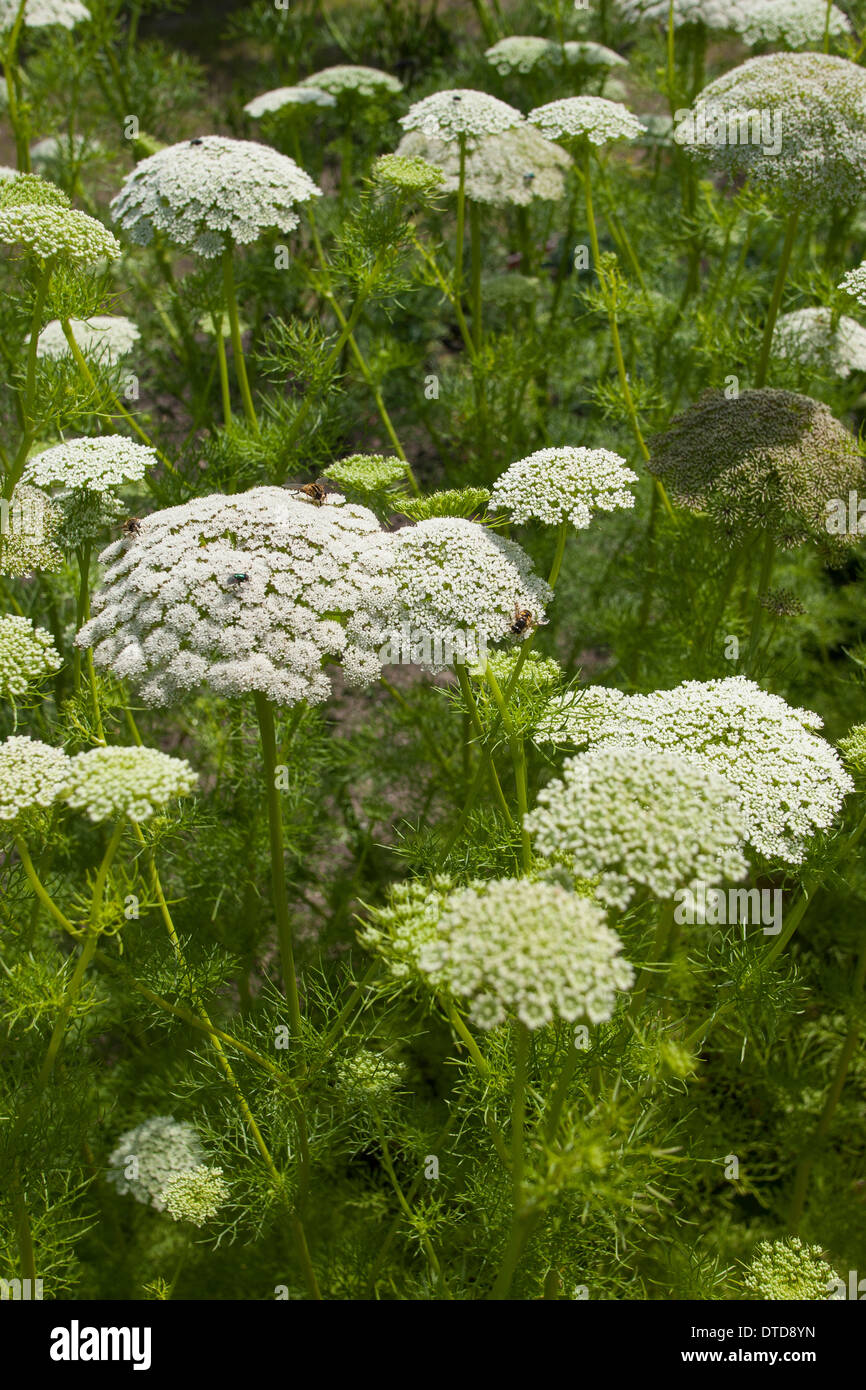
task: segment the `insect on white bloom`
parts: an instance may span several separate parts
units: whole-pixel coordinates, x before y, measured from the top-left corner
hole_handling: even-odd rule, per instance
[[[496,98],[472,89],[453,89],[432,94],[411,106],[400,122],[405,131],[420,130],[429,138],[447,143],[464,141],[468,151],[487,135],[499,134],[522,124],[524,119],[519,111]]]
[[[287,489],[264,487],[233,496],[213,495],[143,517],[133,544],[122,538],[99,557],[108,566],[102,589],[93,597],[93,616],[78,635],[79,646],[94,646],[94,662],[133,682],[149,704],[164,705],[202,685],[228,697],[259,691],[277,704],[320,703],[331,695],[328,668],[339,662],[348,680],[360,684],[379,678],[380,626],[395,609],[395,591],[389,572],[389,540],[373,513],[331,493],[320,506]]]

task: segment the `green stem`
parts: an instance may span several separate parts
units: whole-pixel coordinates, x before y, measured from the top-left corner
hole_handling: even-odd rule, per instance
[[[761,352],[755,380],[756,389],[765,386],[768,370],[774,328],[781,303],[787,274],[796,237],[799,219],[799,210],[794,210],[787,218],[785,237],[777,271],[776,279],[766,321]]]
[[[481,246],[480,209],[476,201],[470,201],[469,210],[471,262],[471,285],[470,300],[472,329],[476,350],[480,351],[482,339],[482,307],[481,274],[482,261]]]
[[[232,411],[227,358],[225,347],[225,343],[221,322],[216,332],[216,346],[223,416],[225,427],[230,428],[232,421]]]
[[[250,390],[243,351],[240,328],[231,248],[227,246],[223,253],[222,259],[225,306],[228,313],[233,352],[235,370],[247,420],[250,427],[256,435],[260,434],[258,422]]]
[[[757,655],[763,618],[765,611],[762,601],[768,589],[773,567],[775,551],[775,543],[773,533],[768,530],[763,542],[759,573],[754,595],[746,667],[747,674],[752,675]]]
[[[509,744],[514,772],[520,825],[523,873],[530,873],[532,866],[532,853],[530,837],[525,824],[525,818],[528,813],[528,795],[525,751],[522,737],[518,734],[511,717],[507,703],[493,671],[488,661],[484,674],[498,708]]]
[[[176,477],[180,476],[167,456],[157,447],[149,436],[113,393],[108,393],[108,402],[111,408],[111,413],[123,419],[143,443],[154,450],[156,455],[167,471]],[[99,397],[100,389],[80,348],[74,337],[69,319],[61,319],[62,331],[81,375],[93,393],[95,398]],[[152,485],[146,475],[148,486]]]
[[[509,1297],[515,1270],[525,1243],[528,1221],[524,1206],[525,1133],[526,1113],[526,1097],[530,1043],[530,1033],[525,1024],[521,1022],[517,1024],[517,1038],[514,1086],[512,1100],[511,1170],[512,1174],[512,1226],[504,1257],[489,1298],[503,1301]]]
[[[289,915],[284,856],[285,852],[280,794],[276,784],[276,740],[273,710],[266,696],[257,691],[254,697],[263,755],[270,838],[272,888],[284,983],[288,1005],[292,1032],[297,1040],[301,1030],[301,1014],[293,950],[292,928]]]

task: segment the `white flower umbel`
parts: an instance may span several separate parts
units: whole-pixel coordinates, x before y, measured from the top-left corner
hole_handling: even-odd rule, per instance
[[[448,650],[459,634],[487,643],[509,639],[516,607],[531,611],[537,623],[544,620],[544,608],[552,595],[549,586],[533,572],[532,562],[519,545],[470,520],[439,516],[399,530],[392,536],[392,575],[399,599],[401,615],[413,632],[424,636],[435,649]],[[438,661],[420,663],[431,669],[439,669]]]
[[[81,437],[55,446],[28,460],[24,476],[27,481],[40,487],[59,486],[103,493],[128,482],[141,480],[157,460],[155,450],[120,435]]]
[[[529,73],[536,68],[554,68],[563,64],[596,68],[610,68],[628,65],[627,60],[603,45],[588,41],[568,41],[561,43],[540,37],[528,36],[506,36],[485,51],[485,59],[503,76]]]
[[[473,884],[446,898],[434,938],[420,948],[419,965],[434,987],[465,1002],[470,1018],[482,1029],[495,1028],[514,1016],[531,1030],[561,1019],[571,1023],[581,1018],[596,1025],[613,1017],[618,992],[629,989],[635,979],[631,965],[621,956],[622,943],[597,905],[557,884],[509,879]]]
[[[0,528],[0,574],[19,577],[33,571],[57,571],[63,566],[63,555],[56,541],[63,523],[63,515],[57,503],[40,490],[20,482],[15,489],[4,523]]]
[[[83,811],[94,822],[126,816],[136,824],[149,819],[159,807],[174,799],[191,794],[197,783],[197,775],[185,760],[168,755],[156,749],[139,746],[128,747],[111,746],[94,748],[69,759],[68,778],[65,798],[71,809]]]
[[[166,1182],[160,1197],[165,1209],[174,1221],[187,1221],[200,1228],[217,1214],[229,1195],[229,1187],[223,1176],[223,1170],[217,1167],[201,1164],[193,1168],[174,1174]]]
[[[511,465],[495,484],[488,509],[508,512],[514,522],[522,523],[534,519],[549,525],[569,523],[577,529],[589,527],[595,512],[634,507],[634,496],[628,487],[639,479],[619,455],[609,450],[577,447],[543,448]]]
[[[805,1245],[797,1236],[781,1240],[759,1242],[744,1278],[745,1288],[753,1298],[772,1301],[828,1300],[837,1281],[833,1270],[823,1258],[821,1247]]]
[[[485,137],[467,151],[465,158],[465,195],[473,201],[492,206],[527,206],[535,200],[558,201],[565,195],[565,175],[571,163],[569,155],[557,145],[546,139],[534,128],[524,124],[500,134]],[[458,144],[428,137],[421,129],[405,133],[396,151],[398,156],[419,157],[443,172],[442,190],[449,192],[457,191],[459,184],[460,153]]]
[[[84,265],[94,265],[103,260],[115,260],[121,256],[121,247],[115,236],[96,219],[80,211],[55,204],[10,204],[0,207],[0,241],[9,245],[22,245],[42,259],[58,256],[67,257]]]
[[[866,329],[851,317],[841,316],[833,325],[833,317],[829,308],[815,307],[796,310],[780,316],[775,325],[772,342],[772,351],[781,357],[788,357],[805,365],[823,369],[842,379],[849,377],[853,371],[866,371]]]
[[[512,73],[527,74],[539,65],[550,65],[556,62],[555,53],[561,51],[559,45],[543,37],[512,35],[499,40],[485,51],[485,58],[503,77]]]
[[[673,20],[675,29],[690,24],[700,24],[713,32],[738,32],[745,21],[748,0],[673,0]],[[667,27],[670,10],[670,0],[615,0],[616,13],[623,21],[633,24],[644,22]]]
[[[708,84],[675,129],[675,140],[695,156],[707,156],[717,167],[737,177],[748,178],[755,186],[776,190],[793,207],[821,206],[831,202],[854,203],[866,188],[866,72],[852,61],[822,53],[776,53],[750,59]]]
[[[364,947],[382,958],[391,974],[401,980],[420,978],[418,961],[422,947],[435,939],[444,903],[453,888],[452,880],[444,876],[434,876],[430,882],[410,881],[396,882],[389,887],[387,905],[370,910],[370,920],[363,925],[358,934]]]
[[[109,567],[93,602],[94,616],[77,636],[80,646],[95,645],[95,663],[133,681],[148,704],[163,705],[202,685],[230,698],[258,691],[279,705],[325,701],[332,692],[327,669],[337,661],[353,684],[377,679],[381,671],[379,623],[394,607],[396,593],[388,572],[388,541],[373,513],[334,494],[320,506],[287,489],[264,487],[233,496],[211,495],[142,518],[139,534],[110,546],[100,558]]]
[[[244,106],[244,111],[254,119],[260,119],[265,116],[296,107],[316,107],[323,108],[336,106],[336,98],[328,92],[311,85],[306,86],[294,85],[270,90],[255,97]]]
[[[549,139],[567,141],[587,140],[596,146],[623,139],[635,139],[644,134],[644,126],[622,103],[595,96],[578,96],[556,100],[531,110],[527,119]]]
[[[746,827],[734,787],[717,773],[677,755],[645,747],[602,747],[565,761],[562,780],[553,781],[539,793],[537,807],[524,819],[539,855],[567,865],[578,878],[594,881],[596,897],[615,908],[626,908],[640,888],[662,900],[671,899],[676,891],[700,880],[711,885],[743,878],[748,867],[740,848]]]
[[[595,741],[609,731],[629,698],[619,689],[599,686],[581,686],[551,699],[543,716],[535,727],[536,741],[583,747]]]
[[[797,48],[822,44],[828,20],[826,0],[748,0],[743,5],[743,18],[736,30],[747,44],[767,43]],[[829,15],[829,35],[837,39],[852,32],[851,22],[842,10],[832,3]]]
[[[445,143],[465,141],[466,148],[470,149],[486,136],[498,134],[520,125],[524,119],[519,111],[496,98],[472,89],[452,89],[433,94],[412,105],[400,121],[405,131],[420,130],[428,137]]]
[[[71,30],[79,23],[91,19],[90,12],[79,0],[26,0],[24,15],[24,25],[31,28],[51,27],[56,26]],[[0,32],[4,32],[12,29],[20,7],[20,0],[0,0]]]
[[[31,619],[23,616],[0,616],[0,699],[13,699],[26,693],[28,687],[35,685],[59,669],[62,663],[50,634],[42,628],[35,627]]]
[[[189,1123],[176,1121],[173,1116],[155,1116],[123,1134],[108,1160],[107,1178],[121,1195],[131,1194],[137,1201],[161,1211],[165,1209],[164,1190],[170,1179],[200,1166],[205,1154],[195,1129]]]
[[[556,741],[576,742],[600,739],[618,745],[637,745],[634,756],[644,747],[668,752],[723,776],[734,787],[745,821],[746,838],[764,857],[800,863],[814,834],[831,826],[853,784],[834,748],[814,732],[822,726],[820,715],[794,707],[742,676],[706,682],[688,681],[673,689],[614,700],[589,729],[582,720],[580,698],[572,704],[552,700],[547,732]]]
[[[349,94],[354,94],[371,99],[387,94],[397,94],[403,90],[403,83],[397,78],[379,69],[361,65],[335,65],[316,72],[301,80],[300,86],[314,88],[329,94],[336,98]]]
[[[847,272],[837,287],[843,290],[856,299],[862,307],[866,307],[866,260],[861,265]]]
[[[47,809],[63,794],[68,782],[70,759],[62,750],[25,736],[13,736],[0,743],[0,821],[11,821],[28,811],[36,808]]]
[[[84,355],[104,364],[112,365],[132,351],[141,336],[138,328],[132,320],[124,316],[97,316],[86,320],[70,319],[69,323],[74,340]],[[59,319],[50,321],[40,332],[37,347],[37,357],[55,360],[71,356],[72,352]],[[25,341],[30,342],[29,333]]]
[[[229,241],[241,245],[253,242],[269,229],[289,233],[300,223],[296,207],[321,193],[315,183],[293,160],[264,144],[208,135],[168,147],[138,163],[111,204],[113,218],[136,243],[149,244],[155,232],[207,259],[220,256]]]

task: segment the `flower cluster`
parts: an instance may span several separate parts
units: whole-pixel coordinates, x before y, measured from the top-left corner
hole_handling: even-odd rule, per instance
[[[325,476],[341,486],[358,493],[373,495],[406,480],[406,466],[399,458],[370,454],[355,454],[327,465],[324,471]]]
[[[780,316],[774,328],[772,347],[776,355],[792,358],[805,365],[826,369],[839,378],[845,379],[854,371],[866,371],[866,328],[850,317],[842,316],[834,323],[830,309],[823,307],[800,309]]]
[[[776,53],[750,59],[711,82],[676,128],[675,140],[696,155],[708,155],[718,167],[759,187],[778,190],[789,206],[811,207],[833,201],[855,203],[866,187],[866,74],[860,66],[848,60],[822,53]]]
[[[387,93],[394,94],[403,91],[403,84],[398,78],[378,69],[361,65],[335,65],[310,75],[301,81],[301,86],[320,90],[336,98],[350,94],[355,94],[367,98],[375,98]]]
[[[742,17],[735,29],[748,44],[783,44],[790,48],[800,48],[822,43],[826,27],[831,37],[839,38],[852,32],[851,22],[846,14],[835,4],[830,4],[829,15],[826,0],[749,0],[743,7]]]
[[[544,137],[532,126],[521,124],[500,134],[483,137],[466,152],[464,176],[466,196],[473,201],[493,206],[527,206],[535,200],[559,201],[565,194],[565,175],[572,161],[566,152]],[[398,156],[419,158],[442,171],[442,190],[453,193],[459,187],[460,153],[457,144],[432,137],[422,130],[411,130],[404,135],[396,152]]]
[[[32,620],[23,616],[0,616],[0,698],[8,699],[23,695],[30,685],[34,685],[60,668],[61,659],[55,648],[51,635],[42,628],[34,627]]]
[[[121,247],[114,235],[96,219],[80,211],[56,204],[8,203],[0,207],[0,241],[10,245],[20,244],[44,260],[59,254],[89,266],[104,260],[115,260],[121,256]]]
[[[205,1156],[201,1143],[195,1130],[190,1124],[176,1121],[173,1116],[155,1116],[123,1134],[109,1158],[107,1177],[121,1195],[131,1194],[137,1201],[161,1211],[165,1209],[164,1189],[171,1178],[199,1167]]]
[[[20,173],[15,170],[9,170],[0,187],[0,208],[20,204],[53,205],[69,209],[71,205],[69,197],[64,191],[52,182],[34,173]]]
[[[124,316],[104,316],[98,315],[86,320],[70,319],[69,324],[76,344],[83,354],[111,366],[131,351],[140,338],[140,331],[132,320]],[[71,355],[71,349],[59,320],[51,320],[40,332],[36,351],[40,358],[60,359]]]
[[[399,597],[401,616],[415,630],[446,647],[458,633],[471,634],[486,642],[497,642],[509,636],[516,607],[532,612],[537,622],[543,620],[543,610],[551,595],[550,587],[533,572],[530,559],[519,545],[461,517],[436,517],[402,529],[392,535],[392,575]]]
[[[56,542],[63,522],[61,508],[41,490],[20,482],[15,490],[8,511],[0,528],[0,574],[19,577],[34,570],[55,571],[62,567],[63,555]]]
[[[220,255],[229,243],[244,244],[255,241],[264,231],[274,229],[287,233],[298,225],[297,205],[321,194],[315,183],[294,161],[266,145],[219,136],[208,136],[172,145],[147,158],[136,166],[111,204],[112,216],[136,243],[148,244],[156,231],[207,259]]]
[[[403,1068],[396,1062],[384,1055],[365,1050],[358,1053],[338,1066],[338,1077],[341,1088],[354,1101],[380,1102],[385,1100],[401,1085],[404,1075]]]
[[[511,465],[497,481],[490,499],[490,510],[506,510],[515,522],[522,523],[534,518],[550,526],[568,522],[577,529],[588,528],[595,512],[634,507],[634,496],[627,486],[638,481],[637,476],[619,455],[609,450],[574,447],[541,449]]]
[[[270,90],[255,97],[244,106],[244,111],[255,120],[288,108],[299,107],[334,107],[337,99],[328,92],[311,85],[304,86],[294,85]]]
[[[406,131],[420,130],[428,138],[447,143],[465,141],[467,150],[487,136],[501,133],[521,124],[524,119],[519,111],[496,98],[472,89],[453,89],[432,94],[411,106],[399,122]]]
[[[583,140],[597,146],[621,139],[634,139],[644,134],[644,128],[639,121],[622,103],[595,96],[579,96],[555,100],[531,111],[527,119],[550,139],[569,142]]]
[[[597,882],[594,890],[599,900],[615,907],[626,908],[641,887],[660,899],[670,899],[677,890],[699,880],[709,884],[742,879],[748,868],[740,847],[746,828],[734,788],[719,774],[676,754],[639,746],[601,746],[566,761],[562,780],[554,780],[539,793],[537,808],[526,817],[526,825],[541,856],[567,865],[578,878]]]
[[[564,64],[579,66],[610,68],[617,66],[627,66],[627,60],[603,45],[592,42],[568,41],[560,43],[540,37],[526,36],[508,36],[498,41],[485,51],[486,60],[504,77],[513,73],[526,74],[540,66],[554,67]]]
[[[839,740],[838,746],[843,755],[846,765],[859,776],[866,774],[866,724],[854,725],[845,737]]]
[[[597,686],[580,686],[551,701],[536,727],[536,737],[539,741],[582,747],[594,742],[615,725],[617,718],[623,711],[629,698],[616,688]]]
[[[398,979],[414,978],[418,983],[422,978],[419,966],[419,956],[423,947],[434,940],[444,904],[453,887],[452,880],[444,876],[434,876],[429,883],[406,881],[397,882],[390,887],[387,905],[370,910],[370,920],[359,929],[359,939],[366,948],[384,960],[391,974]]]
[[[843,290],[856,299],[861,306],[866,307],[866,260],[861,265],[847,272],[837,287]]]
[[[379,677],[379,621],[394,608],[394,588],[388,574],[387,539],[373,513],[334,494],[320,506],[287,489],[263,487],[233,496],[212,495],[144,517],[138,535],[110,546],[100,558],[109,568],[93,603],[94,616],[77,636],[81,646],[95,645],[94,662],[136,682],[146,703],[162,705],[203,684],[228,698],[258,691],[279,704],[326,701],[331,691],[326,666],[339,661],[348,679],[357,684]]]
[[[110,746],[95,748],[76,755],[69,760],[67,782],[64,792],[65,801],[72,809],[84,811],[93,823],[125,816],[136,823],[149,819],[159,807],[174,799],[191,794],[197,783],[197,776],[187,762],[152,748],[137,746],[129,747]]]
[[[379,156],[374,162],[371,169],[371,176],[378,184],[388,185],[405,193],[429,197],[439,189],[443,182],[443,175],[441,169],[433,166],[424,158],[411,157],[396,153]]]
[[[421,971],[429,976],[431,985],[466,1002],[470,1018],[482,1029],[494,1028],[513,1015],[532,1030],[559,1019],[572,1022],[582,1018],[595,1024],[611,1019],[619,991],[630,989],[634,976],[630,965],[621,955],[622,944],[617,934],[607,926],[603,910],[587,899],[554,883],[508,879],[472,884],[446,898],[434,936],[420,947],[418,960]]]
[[[64,791],[67,784],[70,759],[62,750],[25,736],[13,736],[0,743],[0,821],[12,821],[31,809],[50,807]]]
[[[823,1257],[819,1246],[806,1246],[797,1236],[781,1240],[760,1242],[745,1275],[744,1281],[746,1289],[754,1298],[776,1301],[827,1300],[837,1280]]]
[[[168,1214],[176,1221],[187,1221],[199,1228],[215,1216],[228,1197],[230,1189],[223,1177],[222,1168],[200,1164],[192,1168],[175,1173],[167,1179],[161,1193],[161,1201]]]
[[[583,716],[584,700],[602,692],[593,687],[566,701],[553,702],[543,731],[556,742],[604,742],[639,750],[643,748],[671,753],[724,777],[734,790],[745,820],[745,836],[761,854],[793,863],[800,862],[815,831],[831,826],[852,784],[834,748],[814,732],[823,723],[816,713],[788,705],[781,697],[768,693],[742,675],[708,682],[688,681],[673,689],[628,697],[606,689],[599,708]]]
[[[58,26],[70,30],[79,23],[90,19],[90,13],[79,0],[26,0],[24,15],[24,25],[33,28]],[[20,8],[20,0],[0,0],[0,33],[10,30],[13,26]]]
[[[847,498],[849,491],[863,486],[864,470],[856,441],[822,402],[788,391],[767,388],[743,391],[729,400],[721,390],[709,390],[673,421],[668,431],[649,442],[652,456],[647,468],[662,480],[679,504],[709,513],[718,532],[731,543],[762,530],[771,531],[783,546],[789,547],[810,539],[827,547],[826,503],[833,498]],[[838,537],[840,547],[848,543],[848,537]]]
[[[142,480],[147,469],[157,461],[154,448],[137,443],[120,434],[77,438],[52,447],[28,460],[25,475],[27,481],[41,487],[56,485],[99,493],[106,492],[126,482]]]

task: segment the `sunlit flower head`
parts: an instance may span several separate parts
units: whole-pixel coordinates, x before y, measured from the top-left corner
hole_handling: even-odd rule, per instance
[[[227,246],[252,243],[267,231],[291,232],[300,222],[297,206],[321,194],[314,182],[293,160],[266,145],[219,136],[207,136],[172,145],[138,163],[110,205],[115,222],[136,242],[149,245],[155,232],[207,259],[220,255]]]
[[[333,493],[321,506],[288,489],[265,487],[230,496],[212,495],[142,517],[139,533],[108,548],[100,558],[108,566],[101,589],[93,598],[93,617],[78,635],[79,645],[94,646],[94,663],[132,681],[148,704],[164,705],[204,685],[228,698],[259,691],[280,705],[325,701],[331,693],[330,672],[339,664],[349,682],[361,684],[377,679],[381,670],[379,624],[394,605],[395,593],[388,571],[388,540],[373,514]]]
[[[514,521],[520,523],[535,519],[549,525],[567,523],[579,530],[589,526],[595,512],[634,507],[634,495],[628,488],[639,480],[622,457],[609,450],[575,447],[544,448],[511,465],[497,481],[490,499],[490,510],[506,510]]]
[[[597,146],[624,139],[636,139],[645,132],[639,120],[622,103],[597,96],[576,96],[556,100],[531,110],[527,119],[549,139],[567,142],[586,141]]]
[[[47,631],[34,625],[32,620],[24,616],[0,615],[0,698],[7,700],[22,696],[27,690],[58,670],[62,663],[51,636]]]
[[[591,901],[554,883],[536,882],[524,878],[475,883],[446,897],[434,932],[419,946],[418,965],[435,989],[457,997],[467,1008],[470,1017],[480,1028],[491,1029],[514,1016],[532,1030],[561,1019],[572,1023],[582,1019],[595,1024],[611,1019],[619,993],[631,987],[634,977],[631,965],[621,956],[621,939],[607,924],[603,910]]]
[[[524,820],[538,855],[566,866],[579,878],[592,881],[599,901],[624,909],[641,889],[664,901],[695,881],[712,884],[743,879],[748,867],[740,848],[746,827],[734,787],[714,770],[697,766],[676,753],[641,747],[601,746],[565,761],[562,779],[552,781],[539,793],[537,807]]]
[[[70,760],[63,750],[25,736],[13,736],[0,743],[0,821],[14,821],[29,811],[49,808],[63,793],[68,783]]]
[[[399,122],[406,131],[420,130],[428,138],[446,143],[464,141],[467,149],[471,148],[486,136],[499,134],[521,124],[524,119],[519,111],[496,98],[472,89],[452,89],[435,93],[412,105]]]

